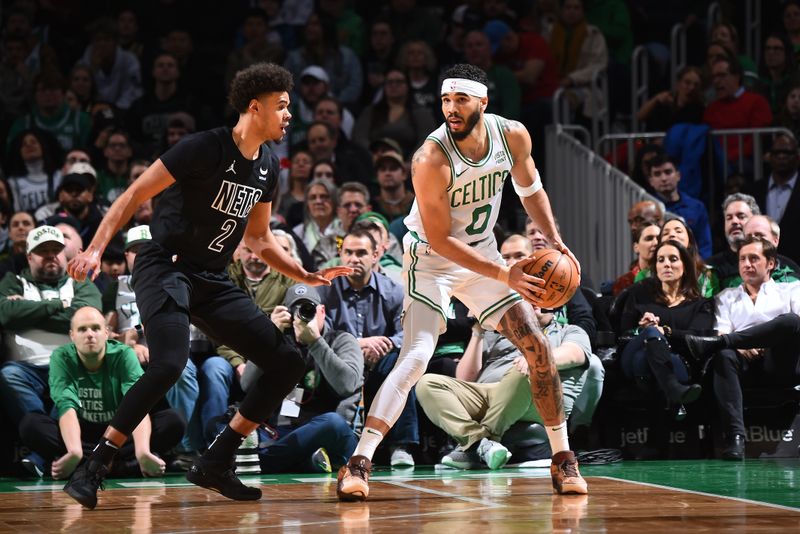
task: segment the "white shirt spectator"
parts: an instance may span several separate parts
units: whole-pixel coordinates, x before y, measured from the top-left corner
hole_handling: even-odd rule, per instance
[[[761,286],[755,302],[752,301],[743,284],[723,291],[716,297],[716,329],[720,334],[724,334],[742,330],[773,319],[779,315],[787,313],[800,314],[800,282],[777,283],[772,279]]]

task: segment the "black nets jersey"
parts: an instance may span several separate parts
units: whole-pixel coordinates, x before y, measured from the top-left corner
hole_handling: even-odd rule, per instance
[[[250,160],[241,154],[233,139],[231,128],[223,127],[187,136],[161,156],[161,160],[177,182],[164,191],[158,199],[150,227],[153,239],[169,252],[177,255],[181,262],[198,271],[224,271],[244,233],[248,215],[257,202],[271,202],[278,184],[279,162],[266,144],[262,144],[256,160]]]

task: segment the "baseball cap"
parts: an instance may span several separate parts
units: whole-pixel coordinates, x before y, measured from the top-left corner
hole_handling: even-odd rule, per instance
[[[494,19],[487,22],[483,29],[483,31],[489,39],[491,47],[492,55],[496,54],[504,37],[512,30],[510,26],[501,20]]]
[[[59,211],[54,214],[46,218],[44,222],[47,225],[56,227],[59,224],[67,224],[71,226],[79,233],[82,227],[80,220],[70,215],[64,211]]]
[[[357,222],[363,220],[369,220],[381,225],[388,230],[390,225],[388,219],[383,215],[377,212],[373,211],[368,211],[358,216],[355,220]]]
[[[39,246],[48,242],[58,242],[63,248],[65,244],[63,233],[57,228],[47,225],[45,225],[32,229],[27,236],[27,246],[26,248],[28,255]]]
[[[141,225],[132,228],[127,232],[125,242],[124,249],[126,252],[130,248],[141,243],[152,240],[152,236],[148,225]]]
[[[398,153],[399,154],[403,153],[402,149],[398,142],[391,138],[387,137],[383,137],[374,140],[370,143],[369,148],[370,151],[375,151],[378,147],[382,146]]]
[[[295,304],[300,300],[309,300],[318,305],[322,303],[318,292],[314,287],[303,284],[295,284],[287,289],[283,304],[291,310]]]
[[[326,83],[330,83],[329,77],[326,71],[321,67],[317,65],[310,65],[304,69],[301,73],[300,78],[311,77]]]
[[[82,162],[77,162],[71,166],[67,174],[62,179],[57,189],[59,191],[68,186],[77,186],[84,190],[90,189],[95,182],[96,178],[96,171],[90,164]]]
[[[93,181],[85,175],[81,174],[68,174],[62,178],[62,180],[57,189],[57,191],[61,191],[69,186],[77,186],[83,191],[90,189],[93,183]]]
[[[391,150],[383,152],[376,160],[375,163],[375,168],[379,167],[382,161],[386,160],[390,160],[400,165],[401,167],[404,166],[404,162],[402,156],[397,152]]]
[[[97,175],[96,171],[90,163],[84,162],[76,162],[68,169],[67,175],[74,174],[91,176],[92,179],[96,179]]]

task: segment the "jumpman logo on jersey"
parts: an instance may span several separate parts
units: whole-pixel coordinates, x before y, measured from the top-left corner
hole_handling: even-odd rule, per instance
[[[235,167],[234,169],[235,163],[235,159],[231,164],[231,166],[225,171],[226,173],[231,172],[233,172],[233,174],[236,174]]]
[[[262,181],[266,181],[268,172],[269,170],[268,168],[266,169],[259,167],[259,170],[260,174],[258,178]]]

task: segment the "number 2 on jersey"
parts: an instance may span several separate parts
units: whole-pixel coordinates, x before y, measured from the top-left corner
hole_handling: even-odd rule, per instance
[[[222,232],[208,245],[208,249],[217,252],[222,252],[223,248],[223,241],[229,237],[234,231],[237,225],[237,221],[233,219],[226,219],[221,226]]]

